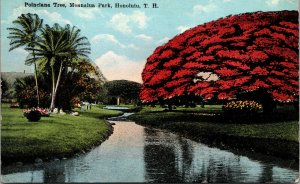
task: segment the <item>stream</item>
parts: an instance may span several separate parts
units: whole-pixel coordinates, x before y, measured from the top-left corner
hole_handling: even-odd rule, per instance
[[[264,182],[279,182],[290,183],[295,181],[298,177],[298,163],[292,160],[286,160],[260,154],[256,153],[249,153],[237,154],[230,151],[221,149],[193,141],[163,130],[141,126],[131,121],[123,121],[119,118],[110,120],[111,123],[115,123],[113,134],[104,142],[99,146],[89,152],[69,159],[47,162],[39,165],[33,164],[18,166],[10,166],[2,167],[2,181],[6,183],[29,182],[43,182],[47,183],[64,182],[194,182],[203,183],[208,182],[219,183],[228,182],[232,183],[239,182],[249,182],[253,183]]]

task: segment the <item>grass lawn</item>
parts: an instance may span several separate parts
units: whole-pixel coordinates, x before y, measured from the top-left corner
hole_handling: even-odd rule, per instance
[[[79,110],[80,116],[63,115],[53,114],[49,117],[42,117],[39,122],[30,122],[24,117],[21,109],[9,108],[9,104],[2,104],[1,107],[2,120],[1,133],[1,148],[2,161],[6,161],[5,159],[16,161],[20,160],[21,161],[28,159],[34,159],[37,157],[47,159],[58,157],[67,156],[77,152],[91,148],[92,146],[104,141],[108,133],[109,129],[103,118],[122,114],[118,111],[107,110],[94,106],[92,108],[92,110],[81,112]]]
[[[294,155],[298,157],[299,143],[299,127],[298,120],[274,121],[274,119],[269,121],[263,118],[263,123],[249,122],[240,123],[228,122],[226,123],[222,122],[221,115],[217,116],[222,112],[221,106],[207,106],[204,108],[178,108],[170,112],[162,111],[165,109],[158,107],[146,107],[141,111],[131,116],[130,119],[131,119],[140,124],[153,126],[181,133],[190,137],[197,138],[201,140],[206,139],[219,139],[220,141],[229,137],[243,144],[250,143],[252,139],[254,143],[250,146],[255,146],[261,144],[267,149],[269,149],[267,143],[270,143],[270,150],[277,149],[282,149],[292,153]]]

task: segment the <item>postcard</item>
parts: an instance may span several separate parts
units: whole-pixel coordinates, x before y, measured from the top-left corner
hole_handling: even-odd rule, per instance
[[[1,183],[119,183],[123,182],[164,183],[295,183],[299,181],[299,16],[297,0],[145,0],[1,0]]]

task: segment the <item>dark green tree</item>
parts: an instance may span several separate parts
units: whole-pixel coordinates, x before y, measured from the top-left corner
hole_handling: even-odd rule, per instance
[[[133,81],[123,80],[115,80],[113,81],[105,82],[104,87],[107,91],[107,95],[113,97],[117,98],[117,105],[119,105],[120,98],[122,98],[130,102],[137,102],[139,99],[139,94],[141,86],[141,84]]]
[[[35,88],[34,90],[35,82],[35,78],[32,76],[27,76],[23,78],[17,78],[15,82],[14,81],[14,86],[16,94],[17,101],[18,101],[21,108],[26,107],[35,107],[37,102],[37,100],[35,97]],[[42,85],[41,80],[39,80],[40,91],[39,92],[41,102],[40,105],[42,107],[46,107],[49,105],[50,97],[49,92],[48,92],[44,89],[47,89],[47,84],[43,83]]]
[[[72,100],[74,98],[78,98],[82,101],[94,102],[98,100],[98,95],[102,93],[103,89],[103,85],[104,79],[97,69],[90,61],[86,60],[78,60],[70,64],[68,72],[63,72],[62,77],[62,82],[60,88],[61,88],[58,93],[57,102],[57,106],[66,110],[71,110]]]
[[[6,80],[4,80],[1,76],[1,90],[2,98],[5,98],[6,97],[6,93],[8,90],[8,84]]]

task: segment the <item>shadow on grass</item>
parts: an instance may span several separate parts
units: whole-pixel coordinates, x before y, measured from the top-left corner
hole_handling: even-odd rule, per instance
[[[43,150],[39,149],[35,149],[31,148],[33,144],[35,148],[36,147],[40,147],[41,148],[47,145],[51,144],[51,141],[40,138],[26,138],[26,141],[23,140],[18,138],[2,136],[1,146],[2,148],[1,150],[2,164],[6,164],[8,163],[20,161],[27,160],[33,160],[38,157],[45,156],[50,156],[48,152],[43,152]],[[24,147],[28,147],[26,149],[30,150],[28,151],[24,150]],[[12,146],[11,143],[15,143]],[[22,145],[23,146],[18,146],[18,145]]]
[[[102,114],[98,112],[92,112],[84,111],[86,112],[82,112],[83,117],[84,116],[91,117],[98,119],[102,119],[111,117],[118,116],[122,114],[121,112],[117,114]]]
[[[227,115],[220,111],[210,110],[212,111],[190,111],[174,110],[172,111],[160,111],[148,112],[144,114],[139,114],[147,116],[150,119],[154,118],[160,120],[159,124],[164,123],[170,122],[187,121],[199,121],[203,122],[222,123],[234,123],[243,124],[264,123],[275,123],[287,121],[299,121],[299,114],[295,112],[284,112],[269,114],[267,115],[262,113],[250,114],[239,114]],[[154,114],[159,114],[160,117],[158,117]]]

